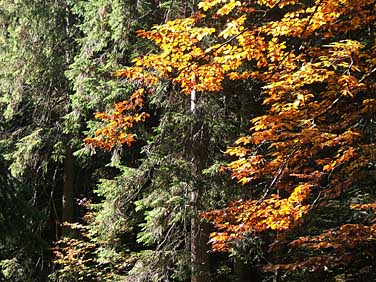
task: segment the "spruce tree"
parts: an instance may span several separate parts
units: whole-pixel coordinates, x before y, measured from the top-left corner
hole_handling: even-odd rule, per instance
[[[165,281],[172,280],[183,281],[192,277],[192,281],[208,280],[209,268],[207,249],[208,231],[202,232],[203,223],[197,218],[200,212],[209,208],[217,207],[218,203],[234,197],[236,193],[228,189],[229,183],[217,174],[227,142],[239,135],[240,125],[250,111],[239,111],[245,100],[256,100],[246,91],[250,86],[249,82],[239,85],[240,93],[234,96],[228,88],[222,96],[213,97],[205,93],[198,94],[194,106],[188,97],[182,97],[171,83],[162,82],[157,88],[157,94],[144,104],[151,116],[145,125],[134,129],[138,140],[131,148],[116,147],[112,153],[112,164],[121,171],[115,179],[103,179],[96,192],[104,201],[96,205],[96,219],[89,227],[94,237],[82,237],[86,243],[95,242],[100,251],[90,254],[98,268],[101,263],[108,264],[109,268],[118,270],[114,274],[138,281]],[[114,103],[128,98],[138,84],[114,79],[113,70],[128,64],[133,57],[156,48],[138,39],[134,39],[135,34],[126,32],[148,26],[154,21],[165,22],[175,16],[189,16],[194,10],[194,3],[159,3],[160,10],[150,10],[150,3],[142,2],[143,6],[119,5],[125,1],[110,4],[104,1],[76,2],[75,11],[84,20],[80,27],[84,35],[80,41],[81,50],[67,74],[74,83],[75,93],[72,97],[73,110],[67,117],[72,124],[77,126],[78,133],[85,128],[85,120],[90,120],[94,111],[110,110]],[[64,271],[77,272],[80,259],[62,264]],[[93,269],[86,264],[84,278],[89,280]],[[89,123],[89,134],[93,134],[100,124]],[[106,269],[102,279],[112,279],[111,270]],[[78,245],[64,242],[64,246],[76,249]],[[92,147],[99,156],[104,156],[100,149]],[[196,266],[203,263],[207,265],[202,269]],[[154,15],[146,20],[143,15]],[[114,19],[123,25],[114,25]]]
[[[64,72],[70,63],[74,49],[74,23],[75,19],[70,11],[70,2],[42,1],[12,1],[2,0],[0,4],[0,40],[1,44],[0,53],[0,104],[1,114],[0,118],[1,128],[0,140],[2,149],[1,153],[3,162],[4,176],[9,175],[8,181],[23,189],[12,192],[17,196],[19,191],[25,191],[26,198],[21,207],[12,210],[10,215],[20,219],[20,213],[25,213],[21,217],[25,219],[14,225],[22,226],[22,222],[29,218],[28,207],[37,210],[40,216],[26,222],[27,229],[39,237],[43,236],[47,243],[59,236],[59,226],[61,219],[61,198],[63,194],[63,181],[64,168],[63,163],[69,143],[69,136],[64,132],[63,119],[69,108],[70,83],[66,78]],[[23,281],[44,281],[49,264],[47,245],[39,242],[38,248],[45,249],[38,258],[33,258],[26,278],[19,278]],[[65,200],[72,202],[73,198]],[[5,248],[12,247],[5,244]],[[4,191],[8,191],[5,185]]]

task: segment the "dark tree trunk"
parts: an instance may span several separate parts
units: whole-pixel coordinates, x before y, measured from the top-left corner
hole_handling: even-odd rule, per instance
[[[64,161],[64,178],[62,206],[63,206],[62,211],[62,223],[67,222],[69,223],[73,221],[74,213],[74,165],[73,154],[72,149],[68,146],[66,150],[66,155]],[[68,227],[63,225],[62,230],[62,236],[69,236],[71,229]]]
[[[236,277],[238,282],[257,282],[261,281],[261,278],[258,271],[255,267],[256,266],[246,264],[238,258],[234,260],[234,274]]]
[[[207,245],[209,238],[209,227],[208,223],[200,221],[198,210],[200,194],[200,191],[196,190],[191,192],[191,203],[194,210],[194,214],[191,220],[191,255],[192,271],[191,282],[205,282],[209,281],[209,266],[208,245]]]
[[[191,282],[209,282],[209,260],[208,251],[209,229],[208,223],[200,221],[199,212],[202,205],[202,190],[203,188],[200,182],[202,171],[207,161],[207,148],[205,148],[205,141],[202,136],[197,140],[193,140],[198,130],[201,130],[201,126],[195,126],[195,124],[200,125],[199,121],[195,121],[192,130],[191,135],[192,141],[191,145],[192,159],[192,163],[194,167],[196,181],[196,187],[190,194],[190,201],[193,212],[193,216],[191,220],[191,267],[192,271],[191,278]],[[196,114],[197,93],[194,89],[191,94],[191,101],[190,108],[192,115]]]

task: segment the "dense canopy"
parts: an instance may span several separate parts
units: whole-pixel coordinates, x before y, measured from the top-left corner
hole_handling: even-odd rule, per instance
[[[0,194],[0,203],[5,196],[15,202],[23,213],[26,208],[40,215],[40,219],[27,217],[28,223],[23,222],[22,229],[44,239],[53,254],[51,259],[45,259],[48,266],[31,271],[32,260],[43,252],[35,246],[23,254],[22,260],[13,253],[21,251],[17,241],[0,241],[0,278],[32,280],[41,273],[53,281],[265,281],[370,281],[376,278],[375,252],[376,218],[375,79],[376,75],[375,0],[250,0],[244,1],[226,0],[184,1],[161,1],[91,0],[60,4],[36,1],[28,4],[0,1],[4,8],[0,12],[1,41],[0,62],[23,64],[26,55],[30,58],[23,72],[11,65],[1,70],[0,107],[4,112],[0,120],[0,168],[10,172],[4,179],[4,193]],[[23,272],[12,272],[11,263],[23,265]],[[26,200],[18,195],[26,189],[34,191]],[[25,16],[38,11],[35,21],[25,22]],[[37,114],[43,105],[49,105],[44,115]],[[9,220],[0,209],[0,222]],[[20,212],[14,212],[14,221],[20,221]],[[18,178],[17,184],[8,185],[13,177]],[[45,30],[39,38],[35,30]]]

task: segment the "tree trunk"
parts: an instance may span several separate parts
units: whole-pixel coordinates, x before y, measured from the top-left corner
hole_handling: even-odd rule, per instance
[[[245,267],[244,263],[238,258],[237,257],[234,261],[234,274],[238,280],[236,281],[242,282],[246,282],[251,281],[247,274],[248,274]]]
[[[198,210],[199,203],[200,191],[196,190],[191,192],[191,203],[194,210],[194,214],[191,220],[191,257],[192,271],[191,282],[205,282],[209,281],[209,266],[208,245],[207,245],[209,238],[209,225],[205,222],[201,222],[199,217]]]
[[[256,282],[261,281],[261,278],[257,269],[254,265],[250,265],[246,264],[238,258],[235,258],[233,267],[234,269],[233,273],[237,279],[236,281],[241,282]]]
[[[72,222],[74,215],[74,167],[73,154],[71,148],[68,146],[66,150],[66,155],[64,161],[64,177],[62,207],[63,205],[62,212],[62,222]],[[71,230],[69,227],[63,225],[62,230],[62,235],[67,236],[70,234]]]
[[[194,190],[190,192],[190,201],[193,212],[193,216],[191,220],[191,268],[192,272],[191,277],[191,282],[209,282],[209,260],[208,251],[209,229],[208,223],[200,221],[199,212],[202,200],[201,201],[202,189],[200,183],[196,183],[196,186]],[[192,139],[192,163],[195,167],[196,179],[201,179],[202,170],[207,157],[205,152],[207,148],[202,148],[199,143],[203,142],[194,142],[193,137],[196,133],[193,126],[191,135]],[[195,89],[191,93],[191,100],[190,109],[193,116],[196,111],[197,98]]]

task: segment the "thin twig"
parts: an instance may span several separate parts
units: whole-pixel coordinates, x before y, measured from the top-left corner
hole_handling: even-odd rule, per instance
[[[335,99],[332,104],[323,111],[314,117],[314,119],[316,119],[321,116],[328,112],[330,110],[339,102],[340,98],[341,97],[339,97]]]
[[[321,196],[321,192],[323,191],[319,191],[318,195],[311,205],[310,211],[312,208],[313,210],[313,208],[320,198]]]
[[[280,166],[277,174],[273,179],[261,198],[257,201],[257,204],[260,204],[265,198],[273,187],[278,181],[282,175],[284,169],[285,169],[294,153],[299,149],[297,148],[295,148],[288,156],[288,157]]]
[[[307,22],[307,23],[299,36],[298,40],[301,42],[303,38],[303,36],[307,30],[310,24],[313,17],[317,11],[320,4],[321,4],[322,0],[321,0],[316,4],[315,9],[310,16]],[[270,78],[277,72],[282,64],[293,51],[295,51],[296,47],[297,44],[293,44],[295,45],[286,53],[278,64],[275,70],[269,77]]]
[[[371,76],[372,74],[376,72],[376,66],[375,68],[371,70],[368,74],[362,77],[359,81],[360,84],[362,82]]]

